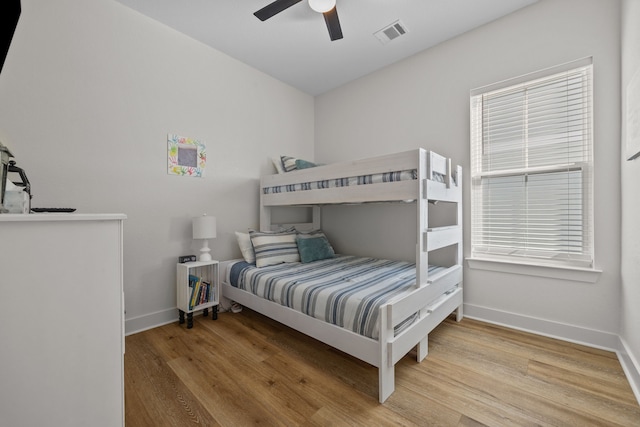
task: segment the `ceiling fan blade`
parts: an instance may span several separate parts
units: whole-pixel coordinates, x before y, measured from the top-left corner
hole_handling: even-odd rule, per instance
[[[343,36],[339,20],[337,11],[337,7],[334,7],[333,9],[327,12],[323,13],[329,34],[332,42],[333,41],[343,38]]]
[[[268,19],[290,7],[298,3],[303,0],[276,0],[253,14],[262,21]]]

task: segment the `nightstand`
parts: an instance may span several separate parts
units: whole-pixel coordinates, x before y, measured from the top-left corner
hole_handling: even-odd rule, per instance
[[[207,316],[210,308],[212,309],[212,319],[216,321],[217,317],[219,300],[219,263],[216,259],[209,261],[197,261],[177,264],[177,280],[176,284],[177,294],[177,305],[179,312],[179,324],[185,323],[185,312],[187,315],[187,329],[193,328],[193,313],[197,311],[203,311],[203,316]]]

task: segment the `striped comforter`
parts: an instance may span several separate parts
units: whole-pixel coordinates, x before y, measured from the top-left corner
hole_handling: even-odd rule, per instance
[[[231,268],[229,275],[230,284],[258,296],[376,340],[379,334],[378,325],[379,307],[397,297],[410,292],[415,283],[415,263],[349,256],[338,256],[334,258],[306,263],[287,263],[258,268],[245,262],[235,263]],[[396,334],[409,325],[418,317],[416,313],[396,327]],[[429,267],[429,274],[443,267]]]

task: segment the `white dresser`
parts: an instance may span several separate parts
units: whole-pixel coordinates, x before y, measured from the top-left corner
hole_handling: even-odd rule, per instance
[[[124,369],[123,239],[123,214],[0,214],[0,426],[124,426]]]

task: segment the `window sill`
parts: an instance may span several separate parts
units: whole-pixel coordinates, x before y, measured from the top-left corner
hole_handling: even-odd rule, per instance
[[[551,278],[591,283],[595,283],[599,278],[602,272],[601,270],[587,268],[571,267],[565,267],[502,261],[479,258],[466,258],[469,268],[483,270],[509,273]]]

